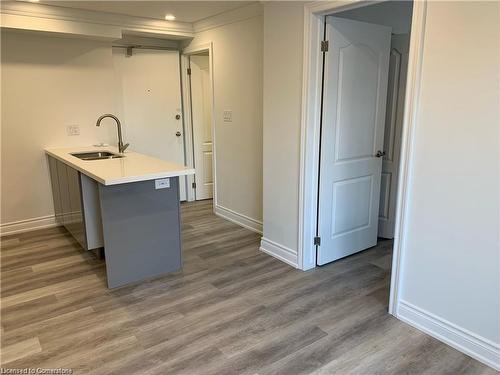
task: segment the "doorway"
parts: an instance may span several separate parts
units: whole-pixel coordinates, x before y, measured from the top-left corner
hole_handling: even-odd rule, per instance
[[[412,6],[412,2],[387,2],[325,16],[324,35],[331,48],[324,48],[323,80],[318,203],[317,234],[319,239],[317,247],[317,264],[322,265],[377,245],[378,237],[392,238],[394,233],[395,194],[397,189],[397,175],[402,124],[403,102],[398,97],[404,97],[406,65],[407,58]]]
[[[195,176],[195,200],[213,199],[213,153],[212,120],[211,95],[209,53],[206,51],[198,54],[189,55],[190,77],[191,112],[193,139],[194,166],[196,171]]]
[[[302,113],[301,130],[299,192],[299,240],[298,257],[299,269],[308,270],[317,266],[316,253],[317,220],[318,206],[320,132],[322,85],[322,77],[323,55],[321,51],[324,34],[325,16],[370,6],[374,3],[359,2],[348,4],[344,3],[320,2],[305,6],[304,38],[305,42],[303,54],[304,62]],[[412,3],[411,22],[411,33],[409,47],[407,77],[404,105],[399,166],[398,186],[396,198],[395,230],[393,243],[389,308],[389,313],[396,314],[399,292],[399,281],[401,270],[401,255],[404,249],[407,226],[406,221],[409,193],[408,188],[411,166],[411,161],[413,157],[414,131],[418,109],[418,101],[420,86],[426,11],[426,0]]]
[[[215,138],[213,90],[212,44],[191,47],[183,51],[182,59],[183,95],[185,112],[187,165],[195,169],[195,174],[188,183],[188,201],[213,200],[214,206],[216,201],[216,187]]]

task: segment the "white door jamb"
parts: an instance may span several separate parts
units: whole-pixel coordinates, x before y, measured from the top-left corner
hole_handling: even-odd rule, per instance
[[[196,54],[202,52],[208,51],[209,55],[210,92],[211,94],[212,116],[212,122],[211,126],[212,132],[212,142],[213,148],[212,152],[213,178],[213,208],[217,207],[216,168],[216,148],[215,125],[214,90],[213,67],[213,42],[189,46],[182,50],[181,61],[181,68],[183,109],[185,125],[186,162],[188,167],[194,168],[194,148],[193,150],[194,141],[191,106],[190,81],[188,73],[189,63],[189,55]],[[195,176],[188,176],[187,197],[189,201],[195,201],[195,190],[192,185],[195,180]]]
[[[187,166],[194,169],[193,140],[191,106],[190,83],[188,74],[189,62],[189,56],[182,54],[180,55],[181,79],[182,103],[182,108],[184,127],[185,160]],[[188,202],[195,200],[195,189],[192,187],[195,180],[193,175],[188,175],[186,178],[186,197]]]

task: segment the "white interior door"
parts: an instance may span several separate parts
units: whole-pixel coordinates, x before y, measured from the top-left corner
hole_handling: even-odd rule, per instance
[[[396,202],[401,137],[403,118],[409,46],[409,34],[398,34],[392,36],[391,47],[387,101],[387,106],[384,137],[384,146],[385,156],[383,157],[380,200],[379,211],[379,221],[378,236],[385,238],[394,238]]]
[[[321,265],[376,245],[377,240],[378,212],[382,162],[382,158],[375,155],[383,149],[385,110],[391,36],[391,28],[383,26],[328,16],[326,20],[326,33],[330,48],[325,57],[323,112],[321,144],[318,229],[321,240],[317,253],[317,263]]]
[[[121,119],[123,123],[125,141],[130,143],[130,149],[165,160],[185,165],[181,97],[179,55],[177,51],[134,49],[132,56],[127,57],[125,48],[113,48],[113,61],[119,90],[122,98],[122,108]],[[186,188],[185,177],[179,177],[181,201],[186,199]]]
[[[213,197],[213,153],[212,130],[212,105],[210,80],[209,55],[190,55],[191,81],[191,96],[192,112],[193,134],[193,143],[195,167],[195,177],[196,187],[195,194],[196,200],[209,199]]]

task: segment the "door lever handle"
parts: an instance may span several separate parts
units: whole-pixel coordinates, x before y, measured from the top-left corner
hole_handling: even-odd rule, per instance
[[[182,135],[180,131],[178,131],[174,134],[178,137],[180,137]]]
[[[386,155],[385,151],[379,151],[381,150],[377,151],[376,155],[374,155],[378,158],[382,157]]]

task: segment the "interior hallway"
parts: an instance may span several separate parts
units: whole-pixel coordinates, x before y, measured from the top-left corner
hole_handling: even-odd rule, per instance
[[[6,237],[2,240],[2,366],[10,368],[37,367],[73,367],[74,373],[187,374],[305,374],[314,373],[333,374],[396,374],[407,373],[430,374],[495,374],[493,370],[387,314],[391,242],[386,241],[371,249],[309,272],[302,272],[258,251],[260,236],[213,215],[211,200],[182,204],[184,270],[180,272],[134,286],[111,290],[106,287],[104,262],[81,250],[76,242],[64,229],[56,228]]]

